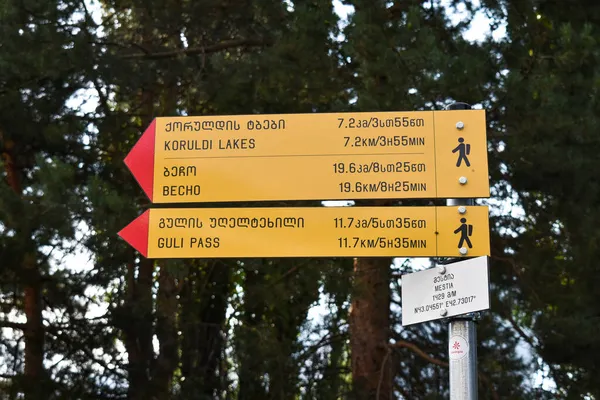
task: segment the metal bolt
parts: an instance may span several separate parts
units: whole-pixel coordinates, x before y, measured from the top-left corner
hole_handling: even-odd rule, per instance
[[[461,247],[459,250],[460,254],[462,255],[466,255],[468,253],[468,249],[465,247]]]
[[[456,124],[456,128],[459,130],[462,130],[464,127],[464,123],[462,121],[458,121]]]
[[[446,316],[447,314],[447,310],[445,309],[441,309],[440,311],[440,315],[442,316]]]
[[[462,206],[458,207],[458,210],[459,214],[465,214],[467,210],[466,207]]]
[[[438,273],[444,275],[446,271],[446,267],[442,265],[438,267]]]
[[[458,182],[462,185],[465,185],[467,182],[467,178],[463,176],[461,176],[458,181],[460,181]]]

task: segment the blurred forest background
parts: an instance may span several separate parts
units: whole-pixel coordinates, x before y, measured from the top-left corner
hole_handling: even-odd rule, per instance
[[[600,302],[599,229],[600,213],[600,4],[591,0],[346,0],[347,19],[340,19],[330,0],[72,0],[1,0],[0,15],[0,399],[324,399],[439,399],[448,397],[447,328],[441,321],[401,328],[400,276],[416,267],[409,260],[357,259],[144,260],[116,234],[150,205],[122,160],[155,116],[354,111],[402,111],[441,109],[458,100],[487,110],[492,199],[479,203],[492,204],[491,311],[483,313],[478,325],[479,390],[481,399],[600,399]],[[472,40],[464,37],[476,15],[486,17],[491,35]]]

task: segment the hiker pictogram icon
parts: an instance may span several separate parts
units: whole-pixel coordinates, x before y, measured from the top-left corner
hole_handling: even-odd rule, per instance
[[[469,249],[473,247],[469,237],[473,235],[473,225],[467,223],[466,218],[460,218],[461,225],[453,232],[456,234],[460,233],[460,237],[458,245],[458,249],[462,248],[465,241]]]
[[[452,153],[458,153],[458,158],[456,164],[457,167],[460,167],[463,161],[467,167],[470,167],[470,162],[467,156],[470,155],[471,148],[470,144],[465,143],[464,138],[460,137],[458,140],[459,144],[452,151]]]

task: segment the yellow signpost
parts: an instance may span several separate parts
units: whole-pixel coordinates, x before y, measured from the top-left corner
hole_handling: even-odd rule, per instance
[[[390,257],[481,256],[490,254],[488,208],[484,206],[469,206],[465,207],[393,207],[225,208],[153,209],[146,211],[118,234],[148,258],[235,258],[258,257]]]
[[[150,198],[155,203],[176,203],[232,201],[373,199],[378,198],[456,198],[489,197],[485,111],[481,110],[443,111],[257,115],[206,117],[161,117],[156,119],[140,141],[128,156],[126,162]]]

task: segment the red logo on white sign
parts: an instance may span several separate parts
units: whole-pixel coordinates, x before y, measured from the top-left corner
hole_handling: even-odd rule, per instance
[[[449,343],[449,358],[452,360],[458,360],[463,358],[467,353],[469,348],[467,343],[464,337],[456,335],[450,338]]]

